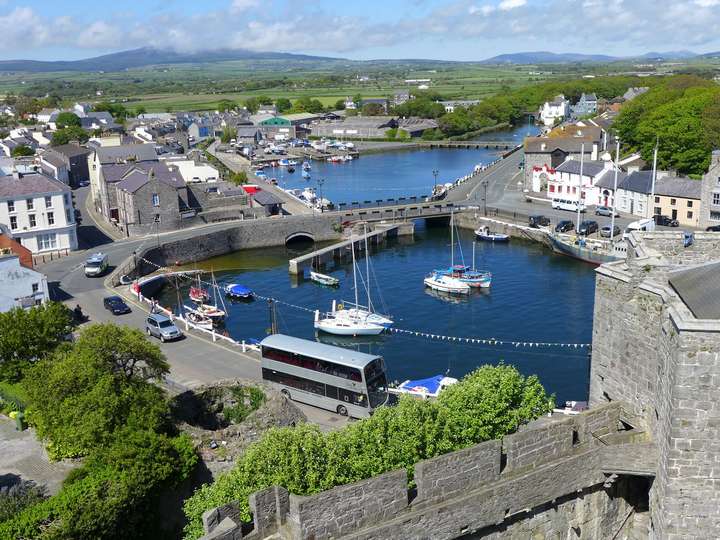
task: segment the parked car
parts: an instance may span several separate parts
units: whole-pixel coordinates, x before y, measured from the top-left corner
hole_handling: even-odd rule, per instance
[[[580,223],[578,233],[586,236],[598,231],[598,222],[590,220],[586,220]]]
[[[656,225],[674,227],[679,227],[679,221],[668,216],[663,215],[659,215],[655,214],[653,218],[656,224]]]
[[[603,226],[600,230],[600,236],[603,237],[610,238],[610,231],[611,229],[609,225],[605,225],[607,226]],[[620,234],[620,229],[617,225],[613,227],[613,232],[612,237],[616,236]]]
[[[162,342],[178,339],[184,336],[182,332],[179,328],[178,329],[170,318],[161,314],[150,314],[146,321],[146,331],[148,335],[156,337]]]
[[[555,232],[565,232],[572,231],[575,227],[575,225],[573,221],[569,220],[562,220],[556,225],[555,230]]]
[[[597,206],[595,212],[596,215],[611,217],[612,217],[613,210],[611,207],[603,206]],[[615,212],[615,217],[619,217],[619,213]]]
[[[709,232],[720,232],[720,225],[713,225],[715,226],[710,226],[706,228],[706,231]]]
[[[542,226],[550,226],[550,219],[543,215],[529,216],[529,226],[533,228],[538,228]]]
[[[110,296],[103,299],[103,303],[104,307],[108,310],[114,315],[119,315],[126,314],[131,312],[130,308],[121,297],[117,296]]]

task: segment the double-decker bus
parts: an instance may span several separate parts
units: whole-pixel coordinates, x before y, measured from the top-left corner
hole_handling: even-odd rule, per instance
[[[280,334],[267,336],[261,343],[261,364],[263,380],[271,382],[288,398],[356,418],[368,417],[378,407],[386,403],[388,399],[387,384],[384,361],[381,357]]]

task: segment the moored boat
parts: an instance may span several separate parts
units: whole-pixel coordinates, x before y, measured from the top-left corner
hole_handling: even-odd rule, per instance
[[[338,317],[332,313],[322,314],[318,311],[315,312],[314,329],[332,334],[349,336],[370,335],[379,335],[387,329],[383,326],[364,320],[356,320],[344,317]]]
[[[200,287],[198,283],[198,286],[191,286],[189,292],[189,298],[194,302],[198,303],[207,302],[210,298],[208,290]]]
[[[410,380],[406,380],[396,387],[392,387],[388,388],[388,392],[399,395],[408,395],[422,399],[434,399],[438,397],[443,390],[452,385],[457,383],[458,379],[441,375],[437,375],[424,379]]]
[[[508,242],[510,238],[508,234],[491,232],[489,228],[485,226],[479,228],[474,231],[476,236],[479,240],[491,242]]]
[[[303,170],[302,173],[302,177],[305,179],[310,179],[310,172],[309,174],[308,170]]]
[[[340,282],[339,279],[332,276],[326,275],[318,272],[310,271],[310,279],[315,282],[323,285],[330,286],[338,286]]]
[[[310,162],[306,160],[306,161],[303,162],[302,167],[304,171],[309,171],[311,170],[311,166]]]
[[[470,290],[470,286],[466,283],[456,278],[433,272],[425,277],[424,282],[425,285],[435,290],[452,294],[469,294]]]
[[[186,320],[199,328],[207,330],[212,330],[214,326],[213,320],[207,317],[195,312],[188,311],[185,315]]]
[[[473,270],[469,266],[459,265],[454,265],[447,269],[435,270],[434,273],[435,273],[456,279],[466,284],[471,287],[484,288],[490,287],[492,282],[492,274],[488,272]]]
[[[253,298],[253,291],[247,287],[239,284],[229,284],[224,287],[224,291],[227,296],[232,299],[240,299],[245,300]]]
[[[293,173],[295,172],[295,168],[293,166],[289,166],[287,169],[288,174],[289,173]]]
[[[550,241],[553,249],[557,253],[569,256],[591,264],[599,265],[605,263],[625,259],[624,247],[616,244],[611,247],[610,242],[591,240],[580,237],[562,237],[558,235],[548,235]]]
[[[209,304],[200,304],[193,310],[188,309],[188,311],[197,313],[204,316],[216,321],[224,319],[226,315],[225,311],[222,310],[213,305]]]

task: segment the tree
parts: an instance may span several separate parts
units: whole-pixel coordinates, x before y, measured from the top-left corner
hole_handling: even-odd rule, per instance
[[[0,313],[0,379],[4,380],[17,381],[22,377],[24,371],[31,363],[43,358],[54,351],[64,340],[71,330],[72,315],[69,309],[61,303],[50,302],[43,305],[34,307],[28,310],[17,308],[4,313]]]
[[[278,113],[283,113],[291,109],[292,109],[292,105],[291,101],[287,98],[280,98],[276,100],[275,105],[277,109]]]
[[[236,133],[233,129],[228,126],[226,126],[223,130],[220,138],[221,142],[225,144],[230,143],[231,140],[236,137]]]
[[[220,112],[225,112],[237,109],[238,106],[236,102],[230,100],[224,99],[219,102],[217,106],[217,110]]]
[[[161,380],[169,371],[169,366],[163,354],[157,345],[150,342],[140,330],[124,326],[119,326],[109,323],[91,325],[82,332],[75,344],[73,350],[80,354],[84,352],[93,353],[107,363],[112,373],[128,380],[132,379],[147,380]]]
[[[143,106],[139,106],[136,108],[135,115],[138,116],[143,115],[147,113],[147,111],[145,107]]]
[[[256,97],[256,98],[259,104],[264,105],[272,105],[273,103],[273,99],[266,95],[260,95]]]
[[[103,102],[99,102],[93,106],[94,111],[105,111],[110,113],[116,121],[119,120],[124,120],[128,116],[128,112],[126,108],[121,104],[117,103],[112,103],[105,101]]]
[[[17,157],[30,156],[35,154],[35,150],[26,145],[21,145],[14,148],[11,152],[11,157]]]
[[[55,123],[59,129],[70,127],[80,127],[81,123],[80,118],[75,114],[71,112],[65,111],[58,114],[56,118]]]
[[[246,171],[239,171],[237,172],[231,172],[228,179],[232,184],[239,185],[244,184],[248,182],[248,176]]]
[[[245,107],[251,114],[255,114],[258,111],[260,104],[256,97],[252,97],[245,100]]]
[[[345,100],[343,99],[338,99],[335,103],[334,107],[336,111],[337,110],[344,110],[346,107]]]
[[[380,116],[385,114],[385,109],[381,104],[377,103],[366,103],[362,108],[362,112],[363,116]]]
[[[79,127],[72,126],[54,131],[51,141],[51,145],[54,146],[65,145],[72,141],[77,141],[81,143],[87,142],[89,136],[86,131]]]

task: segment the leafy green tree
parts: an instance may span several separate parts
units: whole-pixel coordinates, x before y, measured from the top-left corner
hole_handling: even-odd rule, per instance
[[[275,103],[278,113],[283,113],[292,109],[292,105],[291,101],[287,98],[278,98]]]
[[[245,100],[245,104],[244,105],[247,110],[252,114],[256,114],[258,110],[260,105],[260,104],[256,97],[252,97]]]
[[[398,131],[397,128],[390,128],[386,130],[385,134],[386,138],[391,139],[395,139]]]
[[[96,111],[105,111],[110,113],[116,121],[123,120],[128,116],[128,112],[126,108],[121,104],[104,101],[95,104],[93,108]]]
[[[20,145],[12,149],[11,154],[12,157],[17,157],[30,156],[35,154],[35,150],[26,145]]]
[[[305,96],[296,100],[293,106],[293,111],[298,112],[319,113],[324,111],[324,107],[320,101],[307,96]]]
[[[220,139],[220,140],[223,144],[227,144],[231,142],[232,139],[236,137],[236,133],[231,127],[227,126],[223,129]]]
[[[79,127],[74,126],[56,130],[53,134],[51,141],[51,145],[54,146],[64,145],[76,140],[81,143],[87,142],[89,136],[86,131]]]
[[[147,113],[147,111],[145,107],[143,106],[138,106],[135,111],[136,116],[139,116]]]
[[[271,105],[274,103],[273,102],[272,98],[266,95],[260,95],[256,97],[256,98],[259,104],[264,105]]]
[[[72,316],[67,307],[60,303],[50,302],[43,305],[34,307],[28,310],[17,308],[4,313],[0,313],[0,380],[18,381],[22,376],[23,372],[31,363],[43,358],[54,351],[64,340],[71,330]]]
[[[238,106],[236,102],[226,99],[222,99],[218,104],[216,109],[220,112],[225,112],[237,109]]]
[[[439,140],[443,138],[443,132],[438,129],[427,129],[423,131],[421,138],[426,141]]]
[[[334,107],[334,109],[337,110],[344,110],[346,106],[345,104],[345,100],[343,99],[339,99],[335,102]]]
[[[75,114],[71,112],[65,111],[58,114],[55,121],[56,126],[60,129],[70,127],[80,127],[81,123],[80,118]]]
[[[244,184],[248,182],[248,176],[246,171],[239,171],[237,172],[231,172],[228,179],[232,184],[239,185]]]
[[[385,109],[381,104],[377,103],[366,103],[362,108],[362,114],[365,116],[380,116],[385,114]]]
[[[26,481],[22,480],[0,491],[0,523],[7,521],[25,509],[34,505],[45,499],[46,495],[44,486],[39,486],[32,481]]]

